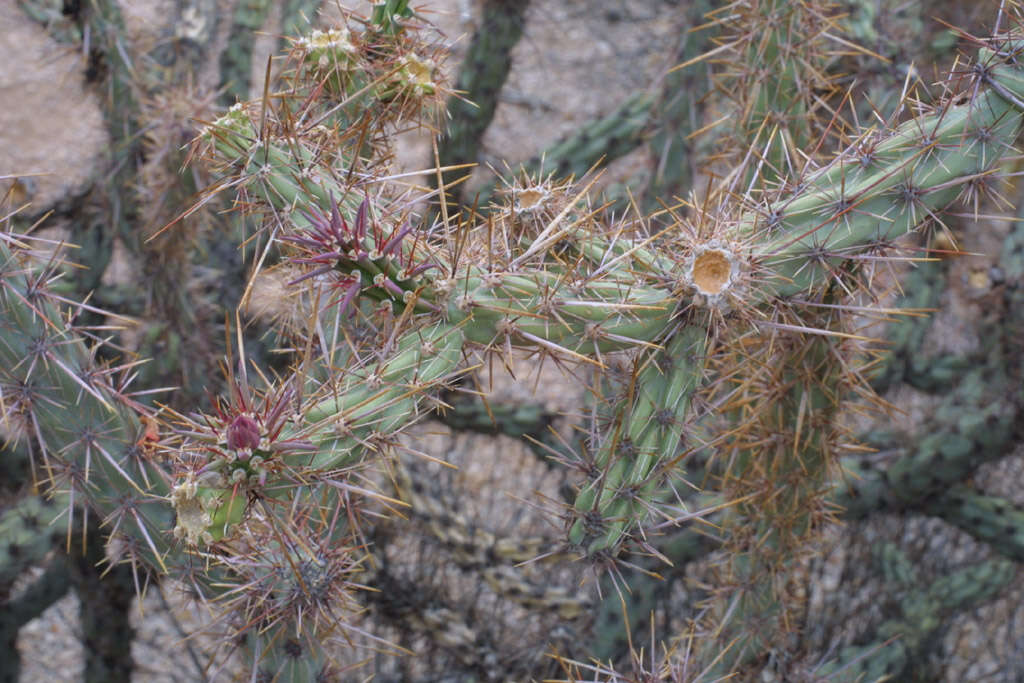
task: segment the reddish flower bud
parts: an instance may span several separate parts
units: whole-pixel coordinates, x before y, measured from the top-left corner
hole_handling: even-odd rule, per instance
[[[257,448],[260,442],[261,435],[259,427],[255,420],[250,417],[243,415],[238,415],[232,421],[227,429],[227,447],[233,450],[244,449],[253,450]]]

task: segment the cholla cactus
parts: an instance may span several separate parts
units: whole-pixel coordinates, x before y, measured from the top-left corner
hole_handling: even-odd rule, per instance
[[[985,41],[973,66],[960,68],[941,104],[917,105],[910,120],[846,135],[833,156],[798,153],[815,131],[808,91],[828,83],[817,61],[803,77],[791,56],[801,30],[820,35],[831,26],[824,8],[775,2],[736,4],[770,28],[759,44],[743,33],[746,57],[781,59],[780,79],[805,85],[796,101],[774,99],[781,86],[751,87],[734,135],[745,140],[732,171],[664,229],[604,218],[586,185],[542,179],[514,183],[487,216],[441,208],[438,223],[424,226],[414,208],[431,193],[399,183],[389,170],[393,136],[399,129],[431,121],[447,91],[437,67],[441,52],[418,36],[419,20],[402,0],[375,5],[373,15],[294,40],[283,80],[259,103],[237,104],[204,128],[194,152],[250,209],[264,212],[260,263],[278,258],[303,306],[287,332],[293,364],[283,377],[263,372],[244,357],[227,363],[228,391],[208,414],[162,411],[163,434],[100,366],[46,293],[46,278],[21,263],[27,248],[10,237],[2,247],[4,324],[5,410],[44,451],[40,468],[52,489],[86,500],[111,525],[123,557],[161,571],[181,571],[201,598],[221,602],[226,630],[245,641],[258,670],[277,680],[311,680],[335,674],[329,642],[359,635],[360,585],[388,577],[368,540],[369,519],[410,511],[429,522],[468,567],[493,562],[483,574],[494,592],[577,619],[586,604],[530,585],[502,561],[527,559],[521,545],[500,543],[426,501],[392,455],[410,447],[400,439],[479,360],[496,357],[510,366],[513,349],[593,369],[594,420],[584,439],[556,456],[576,477],[561,516],[565,538],[543,554],[570,554],[614,571],[631,550],[660,558],[656,532],[718,511],[728,557],[720,598],[709,611],[726,643],[693,630],[697,667],[670,653],[654,668],[637,661],[638,675],[672,681],[729,673],[775,643],[765,633],[786,622],[783,574],[828,517],[824,502],[838,462],[840,435],[832,419],[844,392],[863,387],[855,360],[857,336],[847,327],[848,299],[871,290],[871,271],[863,265],[957,201],[976,207],[1011,149],[1024,115],[1023,39],[1013,33]],[[449,612],[408,609],[409,625],[451,647],[470,647],[467,628],[441,627]],[[719,494],[697,513],[681,495],[698,452],[715,452],[705,471]],[[563,659],[569,676],[618,676],[613,670]],[[55,413],[73,405],[78,413],[68,423]]]

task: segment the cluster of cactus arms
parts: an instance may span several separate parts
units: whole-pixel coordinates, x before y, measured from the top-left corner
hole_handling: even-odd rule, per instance
[[[914,317],[897,322],[890,331],[896,352],[872,364],[857,326],[874,309],[876,266],[924,227],[945,231],[944,211],[973,212],[994,193],[1024,120],[1024,33],[1003,26],[950,75],[938,102],[907,101],[899,115],[864,129],[845,124],[829,105],[838,13],[826,2],[737,2],[707,15],[721,34],[704,56],[737,55],[713,80],[732,125],[706,171],[707,189],[685,201],[664,197],[655,217],[611,217],[591,190],[594,180],[520,175],[486,209],[449,204],[450,166],[470,161],[494,104],[474,121],[457,99],[463,149],[446,147],[428,181],[393,171],[394,138],[413,127],[442,126],[450,89],[442,78],[440,40],[408,0],[386,0],[291,41],[279,73],[255,102],[238,102],[205,124],[192,146],[188,163],[213,177],[198,207],[228,195],[253,231],[243,238],[258,275],[285,281],[287,302],[274,332],[285,363],[268,370],[248,355],[241,316],[232,321],[222,391],[201,411],[131,393],[137,363],[110,361],[104,328],[83,324],[103,312],[58,294],[62,259],[45,240],[11,232],[0,235],[0,384],[7,467],[28,467],[40,494],[0,516],[0,585],[47,553],[55,529],[71,544],[78,514],[99,521],[107,563],[130,566],[137,586],[170,575],[221,614],[217,625],[260,680],[311,681],[345,677],[337,652],[361,639],[398,658],[404,649],[364,626],[363,613],[375,610],[396,632],[434,643],[475,680],[538,676],[583,680],[709,681],[754,675],[767,654],[782,649],[798,604],[787,579],[831,518],[908,508],[945,518],[1006,555],[909,592],[874,644],[847,648],[815,671],[828,680],[874,680],[903,673],[948,610],[982,601],[1006,584],[1024,551],[1024,520],[1016,507],[961,484],[982,461],[1002,457],[1019,438],[1020,376],[1002,370],[1019,362],[1020,292],[1008,288],[981,355],[920,362],[912,350],[924,333]],[[428,481],[420,464],[434,462],[407,433],[431,413],[453,427],[528,436],[536,455],[567,478],[553,533],[515,540],[476,525]],[[476,572],[493,595],[565,623],[589,626],[593,642],[572,643],[563,633],[547,642],[550,669],[500,649],[480,626],[396,570],[385,548],[403,525],[417,525],[452,556],[452,571]],[[836,419],[845,401],[902,381],[950,390],[930,432],[881,470],[843,448],[852,440]],[[473,402],[470,380],[481,367],[513,364],[522,353],[587,377],[587,419],[572,439],[556,436],[540,410]],[[562,145],[545,162],[583,169],[596,162],[586,145],[614,128],[627,148],[659,116],[677,133],[650,136],[663,156],[654,186],[675,191],[691,166],[682,156],[690,99],[646,93],[630,99],[592,135]],[[658,582],[714,548],[715,586],[687,633],[630,659],[635,674],[616,672],[662,594]],[[529,567],[547,562],[595,568],[594,594],[584,597],[536,579]],[[465,86],[490,98],[503,82],[512,41],[497,46],[504,67],[482,63],[491,35],[479,38]],[[927,261],[916,271],[905,301],[914,312],[934,306],[944,265]],[[1024,279],[1024,228],[1008,236],[999,268],[1008,282]],[[485,21],[522,29],[525,10],[497,0],[485,3]],[[242,1],[233,20],[248,31],[262,24],[270,4]],[[222,57],[242,97],[247,53],[239,48]],[[4,632],[16,631],[32,611],[12,610]],[[242,305],[259,305],[265,290],[249,285]],[[889,434],[864,437],[876,449],[894,448]],[[166,245],[179,220],[154,237]],[[56,523],[38,534],[41,517]]]

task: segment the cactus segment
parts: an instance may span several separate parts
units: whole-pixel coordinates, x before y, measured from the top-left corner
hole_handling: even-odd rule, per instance
[[[639,342],[653,342],[663,334],[677,301],[672,292],[640,282],[635,275],[606,276],[573,286],[569,276],[552,271],[492,274],[472,264],[454,279],[427,271],[436,255],[427,255],[418,241],[403,228],[376,233],[377,222],[365,218],[365,208],[354,209],[351,198],[314,167],[314,153],[297,141],[292,152],[273,143],[256,144],[251,153],[245,151],[257,137],[256,129],[242,107],[236,106],[206,132],[224,158],[240,165],[243,179],[267,178],[255,186],[266,201],[279,210],[288,212],[298,233],[283,237],[303,249],[305,255],[294,260],[302,263],[331,265],[346,278],[358,270],[361,276],[355,286],[375,298],[390,299],[403,303],[410,297],[421,310],[446,306],[449,322],[463,324],[467,340],[483,344],[510,337],[517,345],[536,346],[538,339],[582,354],[628,348]],[[667,259],[624,239],[614,245],[605,237],[610,253],[588,255],[595,260],[614,258],[657,272],[671,267]],[[592,252],[601,249],[601,237],[581,234],[575,237]],[[331,196],[349,197],[337,204]],[[331,208],[323,213],[309,205]],[[660,278],[672,281],[667,273]]]
[[[696,241],[683,256],[685,275],[647,244],[569,227],[577,219],[569,206],[553,217],[519,256],[495,267],[448,262],[434,249],[438,272],[420,271],[406,282],[390,260],[377,257],[391,239],[371,238],[367,228],[352,228],[366,212],[352,206],[336,179],[319,167],[325,160],[301,141],[261,141],[249,116],[232,112],[210,132],[221,155],[234,163],[266,202],[287,213],[298,234],[284,238],[310,249],[299,261],[351,275],[358,270],[357,288],[369,279],[378,287],[368,294],[381,300],[416,301],[417,311],[438,316],[461,330],[462,341],[497,349],[531,347],[582,359],[613,351],[661,343],[682,305],[678,291],[686,276],[704,299],[730,297],[752,307],[775,298],[804,294],[836,276],[844,259],[860,251],[885,246],[928,219],[990,171],[1016,133],[1020,117],[1013,102],[1014,74],[992,71],[993,88],[911,121],[889,133],[867,133],[827,167],[807,173],[788,197],[776,201],[763,217],[750,212],[740,217],[728,241]],[[657,463],[672,459],[680,437],[674,428],[664,437],[651,425],[671,410],[689,405],[672,389],[698,385],[704,369],[687,367],[684,380],[663,386],[648,365],[628,408],[593,456],[600,476],[579,491],[569,540],[592,554],[615,550],[646,514],[658,487],[651,479]],[[828,412],[835,406],[832,394],[810,389],[790,402],[790,409]],[[362,404],[368,414],[400,398],[369,398],[350,386],[352,406]],[[324,452],[357,448],[356,440],[321,448],[314,465],[342,462]],[[794,449],[803,457],[824,443],[825,433],[813,433]],[[816,460],[810,467],[815,472],[806,494],[818,496],[826,467]],[[762,284],[745,292],[739,283],[750,264]],[[815,524],[813,514],[790,526],[788,533],[797,537]],[[331,226],[333,242],[314,254],[311,234],[327,235]],[[420,263],[405,244],[396,248],[396,262]],[[599,275],[588,278],[585,268],[565,262],[568,253]],[[380,427],[390,431],[397,418],[385,418]],[[337,402],[317,421],[344,408]],[[716,261],[729,261],[728,275]],[[780,519],[799,506],[793,502]],[[769,522],[759,533],[772,534]],[[797,419],[796,412],[779,419]]]
[[[911,448],[899,448],[905,452],[883,470],[869,469],[850,460],[849,486],[836,495],[836,503],[845,508],[848,516],[857,517],[888,506],[899,508],[916,502],[962,480],[980,465],[1004,456],[1014,442],[1014,426],[1019,419],[1020,406],[1024,397],[1005,376],[1005,356],[998,352],[985,352],[983,358],[973,362],[974,368],[960,379],[935,410],[931,425]],[[888,438],[874,438],[869,435],[865,441],[876,448],[888,450],[899,444]]]
[[[238,99],[249,98],[250,89],[252,45],[256,32],[262,29],[273,4],[267,0],[246,0],[238,3],[231,19],[232,29],[228,43],[221,55],[220,71],[226,84],[222,98],[228,106]]]
[[[464,342],[461,330],[444,324],[407,333],[397,343],[395,352],[377,364],[343,373],[325,395],[300,411],[301,423],[279,421],[281,417],[252,419],[251,445],[244,429],[232,430],[247,414],[241,411],[224,430],[196,441],[193,447],[207,455],[203,468],[188,470],[170,496],[179,517],[174,535],[192,545],[213,543],[231,535],[233,527],[244,521],[251,493],[278,498],[360,461],[373,443],[382,447],[397,433],[420,419],[422,401],[455,374]],[[271,402],[270,415],[280,416],[279,402]],[[221,424],[224,420],[208,419],[207,424]]]
[[[904,294],[900,299],[896,308],[906,313],[886,325],[886,344],[882,358],[868,370],[872,386],[877,393],[882,393],[890,387],[905,381],[915,388],[927,391],[952,385],[952,381],[958,373],[967,369],[966,364],[947,358],[940,364],[938,360],[922,358],[919,350],[932,320],[922,312],[937,308],[945,282],[946,268],[943,262],[927,261],[918,264],[906,277],[902,285]]]
[[[449,286],[447,312],[450,322],[463,324],[467,341],[500,348],[507,342],[513,346],[537,347],[566,351],[580,356],[652,343],[664,334],[676,305],[670,291],[618,282],[609,279],[573,286],[571,282],[561,282],[559,274],[539,272],[531,276],[466,277]]]
[[[146,566],[163,568],[169,546],[163,532],[171,526],[170,510],[163,500],[168,491],[164,473],[151,461],[142,440],[144,430],[130,403],[110,382],[111,371],[98,365],[82,339],[67,324],[57,305],[47,297],[47,274],[34,269],[21,245],[9,236],[0,241],[0,361],[4,369],[5,415],[24,424],[28,436],[42,453],[48,488],[68,496],[69,516],[80,502],[95,510],[119,539],[125,540],[124,551],[129,559],[142,561]]]
[[[1005,557],[1018,562],[1024,560],[1024,512],[1020,506],[1000,497],[981,494],[964,485],[958,485],[939,495],[926,500],[923,505],[924,511],[940,518],[971,534],[974,538],[987,542],[992,549]]]
[[[625,539],[645,520],[660,494],[662,481],[677,456],[693,394],[703,380],[706,331],[696,326],[684,326],[660,349],[644,356],[645,361],[636,378],[633,396],[626,399],[629,403],[620,407],[618,428],[602,442],[594,455],[595,479],[586,483],[577,495],[574,520],[569,531],[570,542],[583,548],[590,555],[606,552],[615,553]]]
[[[267,680],[287,682],[334,680],[336,675],[330,663],[330,658],[325,651],[323,644],[318,639],[294,632],[294,625],[287,623],[278,623],[256,633],[249,634],[246,640],[246,647],[252,658],[252,668],[254,675]]]
[[[736,253],[736,263],[752,261],[765,283],[748,293],[722,291],[751,305],[779,296],[798,295],[836,276],[843,260],[862,250],[884,246],[918,226],[982,179],[1008,148],[1021,116],[1007,98],[990,88],[963,104],[951,104],[934,113],[911,121],[887,135],[869,133],[824,169],[808,173],[793,195],[775,202],[767,218],[749,214],[739,220],[735,232],[746,243],[756,235],[762,242],[748,246],[750,254]],[[655,343],[665,328],[653,319],[676,309],[678,295],[666,291],[663,296],[626,268],[608,269],[588,287],[611,282],[619,291],[597,300],[567,292],[564,298],[585,302],[562,311],[557,291],[525,299],[525,294],[484,284],[500,279],[500,271],[489,273],[471,266],[440,291],[423,284],[440,282],[434,277],[403,278],[413,271],[422,276],[429,261],[401,246],[394,259],[374,259],[384,240],[364,235],[361,248],[370,258],[338,256],[335,266],[347,277],[355,267],[377,288],[358,284],[373,297],[416,300],[420,310],[444,305],[452,323],[465,322],[467,340],[482,344],[501,342],[564,348],[581,355],[621,348],[640,342]],[[255,126],[243,112],[233,111],[210,131],[222,156],[239,159],[246,179],[267,178],[260,186],[264,200],[289,213],[298,230],[328,221],[326,215],[311,213],[304,205],[332,206],[331,222],[336,218],[330,195],[346,196],[319,166],[318,155],[296,140],[284,148],[273,142],[258,142]],[[566,229],[562,235],[585,244],[583,254],[591,261],[621,258],[653,267],[652,280],[672,282],[677,278],[670,266],[630,239],[615,240],[615,251],[595,246],[593,240],[612,240]],[[1010,96],[1019,84],[1012,73],[994,69],[990,81]],[[619,306],[638,300],[656,315],[636,309],[624,314]],[[545,237],[526,251],[539,254],[556,241]],[[433,253],[430,262],[451,275],[453,268]],[[326,263],[324,253],[306,257],[309,262]],[[538,292],[542,282],[536,281],[526,289]],[[718,289],[734,290],[731,279]],[[571,320],[583,314],[587,322]],[[521,280],[538,277],[524,273]]]
[[[426,391],[439,386],[453,376],[461,359],[464,340],[462,330],[446,325],[439,325],[426,331],[409,333],[400,341],[399,352],[367,373],[355,373],[337,388],[337,396],[322,400],[306,414],[307,428],[300,431],[303,435],[314,429],[310,437],[317,445],[317,452],[308,465],[315,471],[326,471],[343,466],[361,453],[368,437],[374,434],[383,436],[395,433],[418,420],[421,414],[419,407]]]
[[[511,2],[485,2],[479,26],[470,44],[456,83],[456,88],[466,95],[450,98],[447,104],[449,119],[447,131],[439,146],[439,164],[442,168],[477,162],[480,143],[494,116],[501,92],[511,67],[511,53],[523,33],[529,1]]]
[[[373,3],[370,20],[376,30],[389,35],[394,35],[403,30],[403,21],[414,17],[414,12],[409,6],[411,0],[385,0]]]
[[[775,296],[788,296],[807,291],[831,277],[841,261],[856,250],[884,246],[928,220],[937,220],[938,212],[984,180],[1010,148],[1021,123],[1022,110],[991,88],[962,104],[950,104],[932,114],[909,121],[887,135],[868,133],[822,170],[811,174],[800,183],[802,190],[772,207],[770,218],[748,222],[741,231],[763,231],[766,238],[757,248],[760,265],[775,278],[770,290]],[[1005,77],[1000,69],[1000,83],[1006,82],[1005,91],[1018,98],[1011,89],[1024,87],[1024,79]]]
[[[630,152],[643,142],[645,132],[649,125],[655,98],[649,93],[641,92],[628,97],[609,113],[582,129],[561,140],[547,149],[542,158],[525,165],[523,170],[531,176],[543,177],[553,173],[560,177],[582,177],[598,162],[606,165]]]
[[[815,673],[837,682],[900,680],[905,673],[909,675],[913,663],[920,660],[922,650],[932,645],[937,632],[948,622],[949,615],[969,607],[979,606],[999,593],[1016,576],[1016,566],[1012,561],[1000,558],[977,563],[963,568],[937,579],[929,585],[911,589],[900,603],[901,617],[884,622],[878,629],[876,642],[870,644],[844,648],[835,661],[818,668]]]
[[[245,105],[238,103],[232,107],[203,131],[202,138],[212,144],[227,163],[237,166],[239,175],[246,183],[259,182],[265,199],[272,206],[281,209],[289,209],[301,202],[305,204],[311,196],[315,202],[323,206],[329,205],[329,197],[325,189],[326,179],[315,163],[315,155],[303,145],[297,144],[290,148],[262,140],[260,130],[249,117]]]
[[[57,543],[68,537],[68,518],[65,514],[70,503],[67,495],[59,493],[51,498],[33,495],[28,495],[0,513],[0,590],[6,590],[25,569],[40,564]]]
[[[798,170],[802,164],[801,155],[815,137],[816,112],[823,94],[833,88],[827,66],[832,57],[832,48],[826,48],[832,35],[840,35],[844,32],[829,2],[791,2],[787,0],[757,0],[753,2],[737,2],[708,13],[722,21],[724,36],[718,40],[730,44],[739,55],[714,79],[717,91],[736,104],[732,116],[732,148],[727,153],[730,160],[753,156],[753,163],[734,166],[742,173],[743,187],[776,182]]]

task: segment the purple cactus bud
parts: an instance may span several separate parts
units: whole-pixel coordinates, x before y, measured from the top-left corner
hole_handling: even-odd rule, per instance
[[[232,421],[227,429],[227,447],[233,450],[245,449],[252,450],[256,449],[259,445],[261,436],[259,427],[256,421],[250,417],[243,415],[238,415]]]

